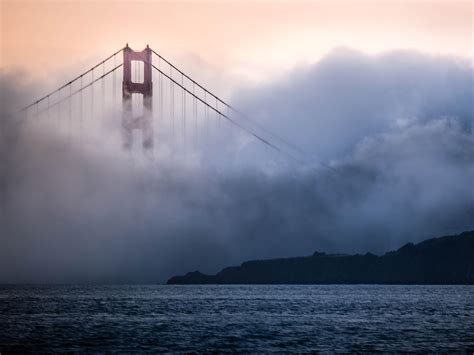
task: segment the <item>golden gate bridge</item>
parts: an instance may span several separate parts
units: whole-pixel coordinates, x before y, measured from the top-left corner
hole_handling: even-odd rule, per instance
[[[27,121],[40,118],[55,119],[61,124],[67,123],[67,130],[83,132],[86,121],[90,124],[95,118],[107,115],[120,116],[120,125],[122,145],[125,150],[130,150],[137,144],[133,141],[140,138],[143,152],[152,154],[161,129],[167,129],[172,137],[179,136],[184,140],[189,136],[196,140],[199,136],[199,130],[209,130],[209,123],[212,119],[221,129],[221,121],[242,132],[249,138],[292,160],[303,161],[308,157],[299,147],[264,127],[197,82],[147,45],[143,51],[134,51],[127,44],[88,70],[46,95],[36,100],[22,109],[23,118]],[[327,168],[332,168],[318,161]],[[101,120],[95,120],[97,125]]]

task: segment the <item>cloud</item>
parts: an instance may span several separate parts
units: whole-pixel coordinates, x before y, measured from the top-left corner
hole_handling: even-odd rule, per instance
[[[174,149],[169,148],[172,137],[160,130],[156,158],[150,162],[137,153],[127,155],[121,152],[116,112],[110,112],[100,125],[90,118],[85,124],[91,134],[81,139],[64,128],[68,121],[46,120],[43,124],[2,125],[0,187],[0,282],[161,282],[171,275],[197,269],[208,273],[248,259],[310,254],[316,250],[331,252],[382,252],[410,241],[474,228],[474,152],[472,90],[473,70],[467,62],[454,58],[432,57],[410,51],[371,56],[341,48],[312,66],[296,70],[293,75],[257,88],[247,88],[233,101],[259,123],[301,146],[307,154],[305,164],[286,159],[252,141],[244,135],[235,135],[225,122],[210,127],[210,132],[225,132],[219,135],[205,134],[205,127],[201,128],[200,144]],[[10,98],[2,102],[2,122],[7,122],[19,93],[9,91],[2,76],[2,96]],[[236,116],[239,122],[284,146],[255,125]],[[315,165],[316,160],[330,164],[336,171]]]
[[[473,85],[472,68],[469,62],[454,58],[434,57],[408,51],[392,52],[376,56],[366,56],[359,52],[344,48],[340,48],[332,52],[314,66],[296,70],[289,76],[256,89],[247,90],[245,94],[238,94],[238,107],[245,107],[251,116],[258,117],[264,126],[278,132],[284,132],[284,136],[293,142],[297,143],[306,150],[324,159],[334,159],[352,152],[356,144],[365,137],[383,133],[411,124],[427,122],[442,117],[455,117],[467,132],[472,132],[473,127],[472,114]]]

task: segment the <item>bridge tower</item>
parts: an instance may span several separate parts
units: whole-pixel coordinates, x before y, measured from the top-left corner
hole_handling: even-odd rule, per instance
[[[142,51],[133,51],[127,44],[123,51],[123,81],[122,86],[123,102],[122,127],[123,145],[125,149],[130,150],[133,145],[133,130],[140,130],[142,133],[142,144],[143,150],[153,150],[154,140],[152,112],[152,96],[153,92],[152,77],[152,51],[148,46]],[[133,115],[132,102],[132,94],[143,94],[143,115],[138,117]],[[132,61],[143,62],[143,73],[137,76],[143,78],[143,82],[136,82],[132,81]]]

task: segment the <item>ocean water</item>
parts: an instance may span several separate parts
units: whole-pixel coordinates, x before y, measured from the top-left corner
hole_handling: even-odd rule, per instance
[[[17,352],[114,351],[187,352],[230,351],[247,352],[368,351],[474,351],[474,286],[399,286],[359,285],[269,286],[264,285],[240,286],[84,286],[0,286],[0,353]]]

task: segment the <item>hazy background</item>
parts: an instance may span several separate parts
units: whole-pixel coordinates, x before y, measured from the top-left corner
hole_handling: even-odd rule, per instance
[[[0,177],[0,282],[161,282],[171,275],[197,269],[208,273],[248,259],[312,254],[315,250],[330,252],[382,252],[425,238],[474,229],[474,155],[473,118],[472,15],[470,3],[420,2],[412,4],[344,2],[280,3],[257,2],[211,3],[86,2],[82,7],[79,3],[31,2],[2,2],[2,39]],[[295,161],[267,151],[253,140],[227,132],[179,154],[162,146],[153,161],[120,153],[116,113],[106,112],[104,124],[96,129],[104,138],[100,141],[80,141],[76,135],[64,135],[56,122],[15,124],[17,108],[89,67],[128,40],[137,49],[145,43],[163,49],[189,73],[224,96],[259,123],[299,146],[306,153]],[[136,13],[139,23],[116,31],[123,19]],[[32,27],[38,17],[43,19],[42,26]],[[84,24],[80,33],[75,24]]]

